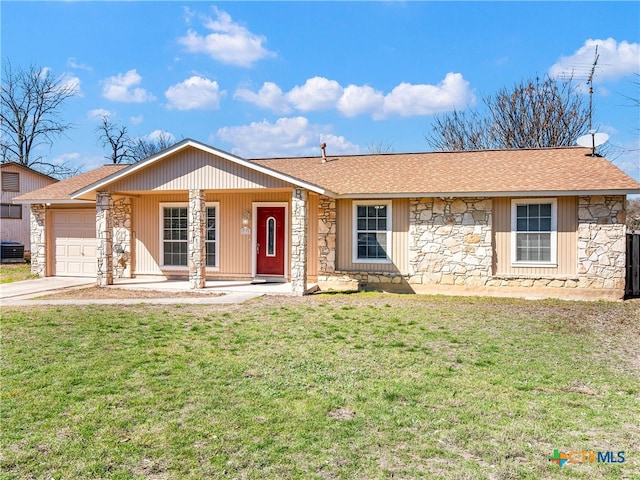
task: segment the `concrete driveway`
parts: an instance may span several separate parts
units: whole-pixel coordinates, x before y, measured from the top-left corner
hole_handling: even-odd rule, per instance
[[[25,297],[38,296],[45,292],[51,292],[72,287],[85,286],[91,285],[95,283],[95,278],[63,277],[46,277],[44,278],[32,279],[4,284],[0,284],[0,304],[5,299],[9,299],[17,297]]]
[[[214,289],[209,285],[207,291],[213,294],[200,297],[183,297],[155,298],[87,299],[83,298],[59,300],[53,299],[33,300],[37,297],[69,288],[91,286],[95,284],[95,279],[91,278],[61,277],[45,277],[0,285],[0,307],[59,305],[77,305],[100,304],[121,305],[147,303],[152,304],[237,304],[270,293],[280,293],[277,289],[271,292],[257,287],[247,288],[247,282],[209,282],[223,288]],[[119,283],[118,288],[163,290],[175,292],[180,291],[188,291],[188,281],[176,282],[154,279],[134,279]],[[284,287],[278,286],[280,290]]]

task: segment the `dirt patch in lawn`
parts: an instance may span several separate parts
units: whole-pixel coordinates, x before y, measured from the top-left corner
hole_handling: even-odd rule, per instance
[[[221,293],[185,291],[166,291],[146,289],[129,289],[113,287],[102,288],[93,286],[95,287],[69,289],[40,297],[40,299],[54,300],[83,299],[128,299],[135,298],[144,299],[167,298],[213,297],[224,295]]]

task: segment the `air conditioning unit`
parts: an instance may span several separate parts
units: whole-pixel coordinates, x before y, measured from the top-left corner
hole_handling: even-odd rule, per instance
[[[0,242],[0,261],[3,263],[24,263],[24,245],[17,242]]]

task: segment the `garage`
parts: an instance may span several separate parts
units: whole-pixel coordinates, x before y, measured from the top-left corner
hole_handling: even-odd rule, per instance
[[[97,263],[96,252],[97,248],[96,233],[95,209],[89,210],[60,210],[51,212],[52,238],[54,256],[51,275],[56,276],[89,277],[95,277],[97,269]]]

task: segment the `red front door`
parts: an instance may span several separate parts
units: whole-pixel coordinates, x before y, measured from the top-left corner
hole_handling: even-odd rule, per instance
[[[285,272],[285,207],[275,207],[265,206],[257,208],[256,255],[257,253],[256,270],[256,276],[265,275],[284,276]]]

